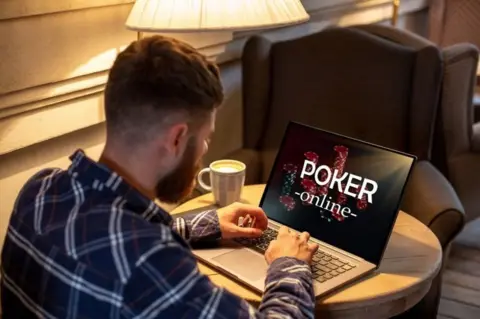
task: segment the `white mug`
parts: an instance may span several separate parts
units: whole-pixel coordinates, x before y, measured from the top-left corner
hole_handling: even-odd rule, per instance
[[[226,160],[219,160],[211,163],[208,168],[204,168],[198,173],[197,178],[199,185],[206,191],[212,191],[216,203],[220,206],[226,206],[240,200],[241,194],[245,181],[246,165],[240,161],[224,159]],[[203,180],[203,176],[206,172],[210,173],[210,181],[211,185],[207,185]]]

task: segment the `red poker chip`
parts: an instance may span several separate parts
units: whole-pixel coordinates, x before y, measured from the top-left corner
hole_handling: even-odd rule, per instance
[[[357,208],[360,210],[364,210],[368,207],[368,203],[366,199],[363,198],[357,201]]]
[[[304,156],[309,160],[315,163],[315,164],[317,163],[319,158],[318,154],[314,153],[316,152],[309,151],[309,152],[304,153]]]
[[[353,189],[353,193],[358,194],[360,190],[360,185],[358,185],[354,188]]]
[[[290,210],[294,209],[295,205],[295,201],[292,196],[286,195],[284,195],[279,197],[279,201],[288,209],[286,210]]]
[[[324,185],[326,186],[319,187],[318,190],[317,194],[320,195],[327,195],[328,193],[328,185]]]
[[[349,150],[348,148],[342,145],[336,145],[334,148],[335,151],[341,154],[348,154],[348,150]]]
[[[339,211],[337,207],[335,207],[332,213],[332,217],[334,217],[337,221],[341,221],[340,222],[344,220],[344,217],[343,216]]]
[[[320,182],[324,182],[327,178],[328,176],[326,172],[322,170],[321,172],[320,181]]]
[[[309,189],[316,188],[316,185],[314,181],[308,178],[303,178],[301,182],[302,187],[304,187],[304,189]]]
[[[338,196],[337,203],[338,201],[338,204],[342,205],[346,203],[347,201],[347,196],[345,194],[341,193]]]

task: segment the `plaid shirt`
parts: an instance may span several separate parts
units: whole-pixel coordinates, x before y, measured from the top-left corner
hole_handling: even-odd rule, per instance
[[[294,258],[281,258],[274,261],[269,268],[263,300],[258,310],[228,291],[212,284],[209,278],[199,273],[195,257],[191,253],[189,244],[196,241],[215,240],[221,238],[216,211],[208,211],[192,217],[173,220],[171,216],[124,181],[114,172],[88,158],[80,149],[71,157],[72,163],[68,170],[52,169],[42,170],[30,179],[21,191],[14,207],[1,257],[1,295],[3,318],[226,318],[313,318],[314,300],[310,266]]]

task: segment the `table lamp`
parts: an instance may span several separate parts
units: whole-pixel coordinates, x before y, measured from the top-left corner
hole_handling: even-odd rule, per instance
[[[140,38],[142,32],[195,33],[198,37],[198,33],[215,32],[228,32],[261,29],[290,25],[304,22],[308,20],[309,16],[303,7],[300,0],[137,0],[134,5],[126,22],[127,28],[138,32]]]

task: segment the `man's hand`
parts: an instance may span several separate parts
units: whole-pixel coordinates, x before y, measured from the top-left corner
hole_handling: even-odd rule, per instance
[[[288,228],[283,226],[278,230],[278,235],[276,240],[271,241],[269,246],[265,254],[265,258],[268,264],[272,263],[276,259],[282,257],[292,257],[306,262],[310,264],[314,253],[318,250],[318,244],[308,243],[310,236],[308,232],[304,232],[299,235],[294,232],[290,232]]]
[[[268,220],[266,215],[262,209],[256,206],[238,203],[235,203],[228,206],[218,209],[217,212],[221,231],[223,239],[228,239],[242,237],[246,237],[250,238],[255,237],[260,237],[268,225]],[[248,215],[256,221],[251,227],[242,227],[238,226],[240,217],[245,218]]]

